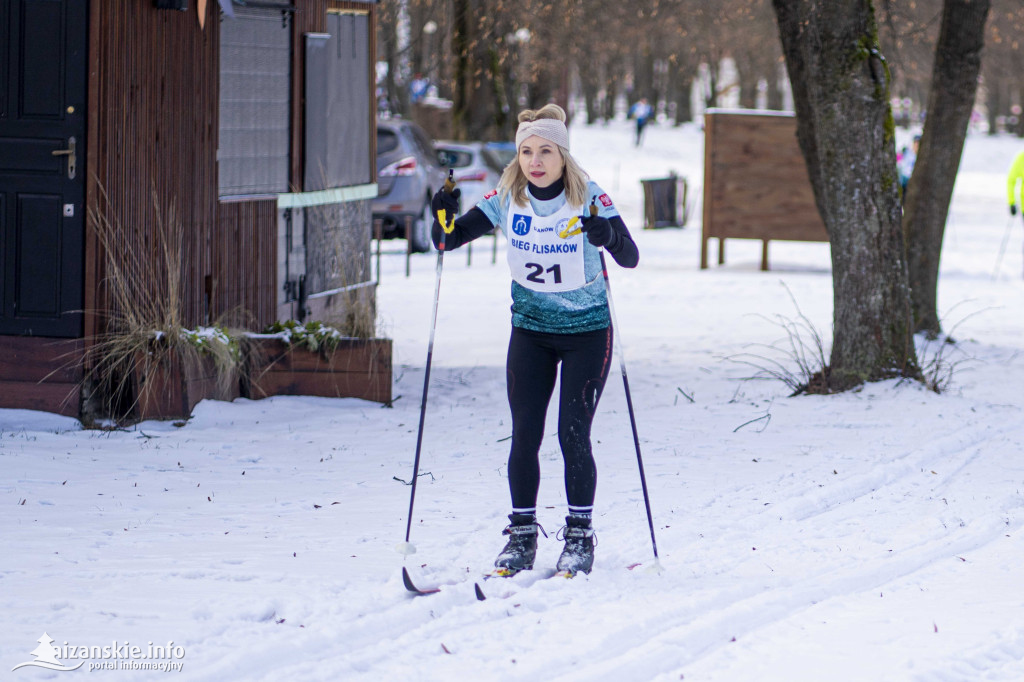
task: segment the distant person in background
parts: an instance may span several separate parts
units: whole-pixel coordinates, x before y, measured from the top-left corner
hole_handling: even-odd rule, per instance
[[[1021,202],[1021,189],[1024,188],[1024,151],[1020,151],[1016,156],[1010,167],[1007,180],[1007,194],[1010,212],[1011,215],[1016,215]]]
[[[915,165],[921,136],[916,134],[913,139],[911,147],[904,147],[899,156],[897,163],[900,178],[901,192],[901,196],[905,196],[907,187]]]
[[[414,78],[410,84],[410,93],[413,102],[418,102],[423,100],[427,94],[431,82],[420,73],[416,73]]]
[[[640,146],[642,140],[643,132],[653,112],[651,105],[647,102],[646,98],[641,98],[630,108],[630,116],[636,119],[636,133],[635,146]]]

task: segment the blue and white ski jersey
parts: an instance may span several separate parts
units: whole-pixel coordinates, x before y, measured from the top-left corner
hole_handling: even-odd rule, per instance
[[[512,323],[515,327],[545,333],[582,333],[602,329],[610,325],[610,319],[605,284],[602,274],[599,250],[583,236],[582,240],[583,256],[584,284],[578,288],[565,291],[535,291],[513,280],[511,287],[512,301]],[[487,197],[476,205],[495,226],[501,229],[510,240],[520,238],[507,224],[510,213],[511,198],[503,200],[500,192]],[[524,213],[541,217],[554,216],[567,205],[564,191],[551,200],[539,200],[526,191],[531,206]],[[594,182],[588,181],[586,197],[596,197],[600,216],[610,219],[619,215],[608,195]],[[576,214],[582,216],[590,207],[576,207]]]

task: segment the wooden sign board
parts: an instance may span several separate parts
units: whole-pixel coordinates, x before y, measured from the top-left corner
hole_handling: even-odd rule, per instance
[[[705,116],[705,160],[701,268],[708,267],[708,241],[713,238],[719,239],[719,264],[724,264],[724,240],[730,238],[763,240],[761,270],[767,270],[767,244],[771,240],[810,241],[830,241],[816,206],[804,160],[796,138],[796,120],[794,115],[781,112],[762,112],[709,110]]]

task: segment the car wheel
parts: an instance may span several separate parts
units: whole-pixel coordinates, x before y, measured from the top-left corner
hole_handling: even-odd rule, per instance
[[[430,251],[432,247],[431,234],[431,230],[433,219],[431,213],[429,199],[425,204],[420,216],[415,219],[413,223],[410,248],[412,252],[421,253]]]

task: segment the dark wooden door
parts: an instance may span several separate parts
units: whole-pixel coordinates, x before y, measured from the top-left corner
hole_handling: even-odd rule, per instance
[[[0,334],[69,337],[82,336],[84,212],[88,2],[84,0],[0,0],[0,213]]]

